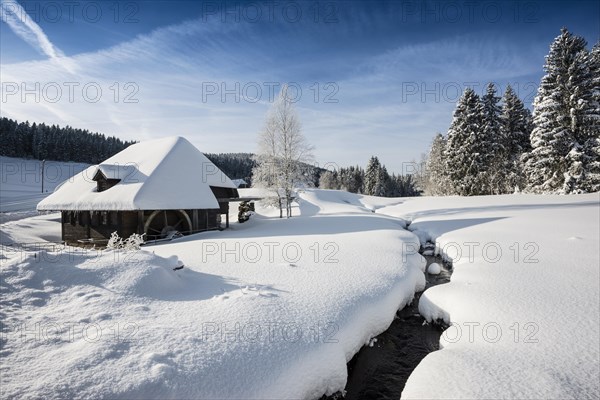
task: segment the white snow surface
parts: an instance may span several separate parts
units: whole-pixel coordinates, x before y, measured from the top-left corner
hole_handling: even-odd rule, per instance
[[[403,307],[424,284],[424,259],[413,250],[430,239],[454,266],[450,283],[429,288],[420,299],[419,310],[429,321],[442,320],[453,325],[441,337],[442,350],[431,353],[415,368],[402,394],[402,398],[462,399],[469,398],[564,398],[593,399],[599,397],[600,195],[554,196],[514,195],[505,196],[384,199],[336,191],[304,190],[290,220],[275,218],[279,211],[257,204],[257,214],[244,224],[233,223],[230,230],[193,235],[131,253],[75,249],[61,252],[17,247],[4,248],[0,256],[1,398],[262,398],[316,398],[345,388],[347,362],[357,350],[389,326],[397,308]],[[33,242],[37,231],[49,239],[61,233],[57,222],[52,233],[52,215],[4,223],[0,227],[12,242]],[[255,188],[240,195],[260,194]]]
[[[23,247],[34,247],[37,245],[46,245],[50,243],[60,245],[62,240],[60,223],[61,217],[60,213],[51,213],[47,214],[39,215],[9,221],[0,224],[0,244],[5,245]]]
[[[287,220],[257,214],[244,224],[233,223],[231,229],[193,235],[131,253],[74,249],[56,251],[4,248],[2,255],[0,308],[3,328],[1,353],[1,398],[236,398],[253,399],[314,398],[343,389],[347,378],[346,364],[357,351],[389,326],[397,310],[412,300],[415,292],[424,289],[424,259],[418,254],[402,255],[404,246],[418,247],[418,238],[404,228],[404,220],[372,213],[376,199],[332,191],[305,191],[294,213],[297,217]],[[33,222],[29,218],[11,223],[11,239],[19,241],[17,226]],[[183,270],[172,270],[183,263]]]
[[[600,397],[599,343],[600,309],[600,193],[584,195],[560,196],[511,195],[461,198],[457,197],[406,199],[403,204],[379,210],[384,213],[413,220],[410,228],[423,237],[434,238],[437,250],[453,262],[454,270],[450,283],[429,288],[420,299],[419,310],[429,321],[440,319],[453,325],[441,336],[442,350],[429,354],[411,374],[401,397],[408,399],[523,398],[532,399],[596,399]]]
[[[63,183],[53,193],[38,204],[37,210],[141,210],[164,209],[189,209],[220,208],[209,186],[236,188],[230,179],[221,171],[202,153],[185,138],[175,136],[141,142],[130,146],[96,166],[91,166]],[[97,185],[93,178],[99,170],[109,179],[120,179],[119,183],[107,190],[100,192],[95,191]]]
[[[37,215],[36,206],[40,201],[53,192],[56,187],[66,180],[89,167],[89,164],[66,162],[49,161],[44,162],[44,189],[42,193],[42,161],[38,160],[25,159],[0,156],[0,223],[33,215]]]

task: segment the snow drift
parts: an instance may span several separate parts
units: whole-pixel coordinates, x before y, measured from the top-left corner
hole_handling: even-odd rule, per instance
[[[64,251],[6,251],[1,274],[3,323],[2,364],[2,397],[87,398],[91,397],[130,398],[316,398],[345,388],[347,361],[366,343],[389,326],[397,309],[411,301],[415,292],[424,288],[423,260],[418,253],[403,254],[404,247],[418,248],[418,240],[399,219],[372,214],[357,196],[341,192],[312,192],[303,193],[300,209],[303,216],[286,220],[255,216],[244,224],[234,224],[230,230],[193,235],[137,252],[108,251],[100,252],[72,248]]]

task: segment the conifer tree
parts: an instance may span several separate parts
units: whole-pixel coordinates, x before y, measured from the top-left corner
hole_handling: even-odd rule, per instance
[[[531,126],[531,114],[524,104],[518,97],[513,88],[509,85],[507,87],[503,97],[502,114],[501,139],[503,143],[503,153],[498,156],[498,167],[503,175],[503,185],[501,185],[501,193],[510,193],[517,188],[521,188],[524,184],[521,171],[520,158],[522,154],[529,151],[531,147],[529,139]]]
[[[589,55],[590,70],[592,78],[591,81],[591,101],[587,112],[586,127],[586,140],[583,147],[583,151],[586,163],[586,179],[581,186],[582,190],[589,193],[600,191],[600,40],[594,46]]]
[[[480,138],[477,144],[477,152],[480,168],[478,172],[478,180],[482,186],[489,194],[499,194],[504,192],[503,184],[505,175],[505,161],[506,149],[501,134],[502,123],[501,118],[501,108],[499,104],[500,98],[496,94],[496,89],[494,83],[489,83],[486,88],[486,93],[482,98],[482,128]]]
[[[389,173],[388,173],[386,168],[383,164],[379,170],[377,182],[375,190],[375,195],[377,196],[384,197],[389,196],[392,189],[392,185]]]
[[[581,139],[583,122],[579,102],[587,96],[585,65],[581,65],[588,58],[583,56],[586,44],[585,40],[570,33],[567,29],[563,28],[560,35],[553,41],[544,67],[546,74],[542,79],[534,104],[533,122],[534,128],[531,137],[532,151],[523,155],[524,169],[528,181],[527,190],[538,193],[572,192],[577,185],[573,180],[577,180],[582,160],[579,139]],[[570,175],[576,177],[565,183],[565,177]]]
[[[481,160],[484,155],[476,153],[483,148],[478,142],[481,136],[482,128],[482,122],[481,117],[483,113],[482,106],[480,99],[473,89],[467,88],[459,100],[454,113],[454,117],[447,136],[447,145],[444,153],[445,167],[448,173],[450,187],[449,190],[450,194],[468,195],[481,194],[484,190],[481,185],[479,174],[482,170]]]
[[[426,167],[426,181],[425,191],[427,195],[438,196],[445,195],[449,193],[447,171],[445,167],[444,154],[444,150],[446,146],[446,140],[439,132],[434,138],[427,158]]]
[[[364,190],[365,194],[370,195],[376,195],[377,190],[379,190],[378,185],[381,166],[379,161],[376,156],[372,156],[368,163],[365,171],[364,186]]]

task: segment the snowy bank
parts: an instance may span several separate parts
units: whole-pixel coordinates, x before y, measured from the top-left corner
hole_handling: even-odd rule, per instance
[[[453,262],[454,270],[450,283],[429,289],[421,297],[419,310],[429,321],[440,319],[452,324],[441,338],[442,350],[429,354],[419,365],[410,377],[402,394],[402,398],[600,398],[599,322],[600,310],[600,223],[600,194],[574,196],[536,196],[516,195],[462,198],[456,197],[408,199],[401,205],[385,208],[379,211],[413,220],[410,228],[421,236],[435,239],[437,250]]]

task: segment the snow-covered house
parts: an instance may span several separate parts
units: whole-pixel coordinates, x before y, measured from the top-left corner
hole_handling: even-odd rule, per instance
[[[169,237],[176,231],[185,234],[221,228],[221,215],[225,214],[225,226],[228,227],[229,201],[239,197],[235,184],[190,142],[181,137],[168,137],[134,144],[98,165],[90,167],[61,184],[53,193],[38,204],[37,209],[41,211],[61,211],[62,239],[67,242],[86,241],[103,241],[116,231],[122,237],[128,237],[134,233],[145,234],[147,240]]]

